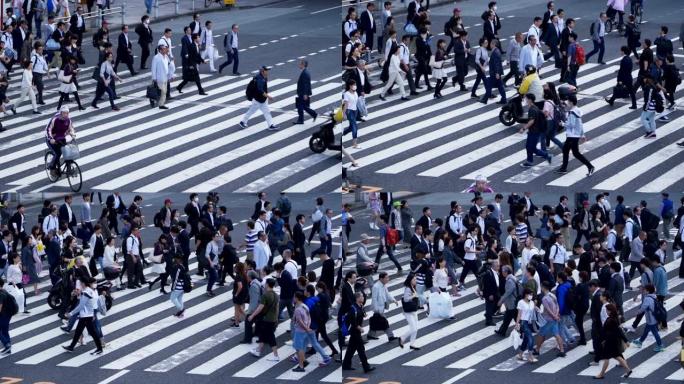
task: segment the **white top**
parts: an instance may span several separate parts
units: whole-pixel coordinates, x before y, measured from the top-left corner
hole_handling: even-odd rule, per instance
[[[529,44],[527,44],[521,49],[520,56],[520,66],[519,71],[524,72],[525,65],[532,64],[537,69],[541,68],[544,62],[543,56],[539,48],[538,44],[533,47]]]
[[[296,280],[298,277],[298,269],[297,264],[294,260],[290,260],[284,264],[284,269],[289,272],[293,280]]]
[[[462,219],[460,215],[461,214],[456,214],[449,216],[448,221],[449,228],[455,233],[457,234],[461,234],[463,232],[464,228]]]
[[[271,252],[268,244],[260,240],[255,243],[253,252],[254,254],[254,260],[256,264],[256,269],[259,270],[266,266],[271,255]]]
[[[106,245],[104,250],[103,265],[104,268],[113,267],[118,267],[118,264],[115,262],[116,248],[113,246]]]
[[[351,20],[345,21],[344,26],[344,30],[347,37],[350,37],[351,32],[357,30],[357,23],[355,20],[349,19]]]
[[[44,56],[40,55],[38,55],[34,50],[31,57],[31,59],[33,66],[33,72],[43,74],[47,73],[48,69],[48,65]]]
[[[524,247],[521,252],[522,262],[522,269],[526,268],[527,265],[533,256],[539,254],[539,250],[535,247],[530,248]]]
[[[526,321],[530,322],[533,321],[535,309],[535,305],[533,301],[525,302],[525,300],[520,300],[517,305],[517,309],[520,314],[521,321]]]
[[[393,56],[390,59],[390,65],[389,63],[388,73],[391,74],[395,73],[397,74],[401,72],[399,56],[395,55],[391,55]]]
[[[549,257],[552,258],[552,262],[555,264],[566,264],[568,257],[567,252],[564,246],[560,244],[556,243],[551,246],[549,251],[550,253]]]
[[[23,89],[27,89],[32,87],[33,83],[33,77],[32,72],[27,69],[24,69],[22,73],[22,77],[21,88]]]
[[[403,43],[402,42],[399,46],[400,55],[399,55],[401,63],[408,65],[409,64],[410,56],[410,52],[408,47]]]
[[[206,28],[202,30],[201,38],[201,42],[204,43],[207,49],[214,46],[213,37],[213,32],[210,30]]]
[[[358,96],[356,92],[346,91],[343,95],[343,101],[345,102],[347,110],[352,110],[356,111],[357,109]]]
[[[438,269],[440,268],[436,269],[434,273],[434,277],[433,281],[435,286],[441,289],[446,290],[448,286],[448,275],[446,269]]]
[[[7,282],[10,283],[17,284],[21,284],[22,280],[22,272],[19,266],[14,264],[9,265],[9,266],[7,270]]]
[[[133,255],[136,256],[140,256],[139,253],[139,241],[135,236],[131,235],[126,239],[126,248],[128,253]]]
[[[207,246],[205,252],[205,257],[212,262],[215,267],[218,262],[219,251],[219,247],[216,241],[211,241]],[[213,253],[213,257],[209,256]]]
[[[534,24],[532,24],[529,29],[527,33],[527,37],[529,38],[529,36],[535,36],[538,43],[540,40],[540,35],[541,31],[539,27],[538,29]]]
[[[50,230],[57,230],[58,226],[58,218],[52,215],[49,215],[44,218],[42,226],[43,228],[43,232],[47,234]]]
[[[161,53],[157,53],[154,57],[152,61],[151,70],[152,80],[159,82],[166,82],[168,78],[169,61],[167,56],[166,56]]]
[[[232,37],[232,43],[231,48],[233,48],[237,49],[238,47],[238,34],[234,32],[231,31]]]
[[[472,237],[468,236],[465,242],[464,246],[465,250],[465,254],[464,259],[467,260],[476,260],[477,255],[476,246],[476,242]]]

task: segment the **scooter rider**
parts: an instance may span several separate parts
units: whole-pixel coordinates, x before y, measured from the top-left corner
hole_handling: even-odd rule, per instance
[[[536,100],[535,105],[537,105],[540,109],[543,108],[543,85],[537,73],[536,69],[533,65],[529,64],[525,66],[525,71],[526,75],[523,80],[519,88],[518,87],[519,96],[516,101],[522,109],[522,99],[526,93],[530,93],[534,95]]]

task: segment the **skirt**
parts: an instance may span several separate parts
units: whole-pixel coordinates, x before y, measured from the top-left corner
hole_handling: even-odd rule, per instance
[[[432,75],[434,79],[441,79],[447,77],[447,75],[446,71],[442,68],[433,68]]]
[[[152,263],[151,268],[151,272],[161,274],[166,272],[166,264],[164,263]]]

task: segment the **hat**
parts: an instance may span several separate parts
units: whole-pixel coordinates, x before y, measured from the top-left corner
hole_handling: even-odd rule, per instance
[[[583,201],[583,205],[586,206],[590,205],[589,201],[588,200],[584,200],[586,201]]]
[[[60,112],[67,112],[68,114],[69,110],[69,107],[67,106],[63,106],[60,108]]]
[[[167,197],[164,201],[164,204],[168,204],[172,203],[172,200],[168,198]]]
[[[461,9],[457,7],[453,9],[453,12],[456,13],[456,12],[460,13],[461,11]]]
[[[395,201],[391,204],[395,207],[399,207],[401,206],[401,202],[399,201]]]
[[[271,70],[271,67],[267,66],[263,65],[265,66],[263,66],[259,69],[261,69],[265,71],[267,71]]]
[[[365,240],[369,240],[370,238],[371,237],[366,234],[367,233],[362,233],[360,236],[360,237],[362,241]]]

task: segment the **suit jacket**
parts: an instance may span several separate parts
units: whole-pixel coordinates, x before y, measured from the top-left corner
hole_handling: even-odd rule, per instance
[[[417,60],[426,62],[429,61],[431,54],[431,48],[429,44],[420,36],[416,40],[416,49],[415,56]]]
[[[304,249],[304,245],[306,240],[306,236],[303,229],[302,225],[300,223],[296,223],[294,226],[293,231],[293,240],[295,247],[295,251]]]
[[[77,226],[77,221],[72,207],[72,214],[70,218],[68,212],[67,208],[66,203],[60,206],[59,211],[59,221],[62,222],[67,222],[70,227]]]
[[[548,27],[544,33],[543,31],[544,40],[548,46],[552,47],[553,46],[558,46],[560,42],[562,31],[559,33],[557,30],[555,25],[549,23]]]
[[[465,48],[464,47],[460,38],[454,41],[454,59],[455,63],[465,63],[466,61],[466,55],[465,57],[466,51],[467,51],[469,55],[470,45],[469,43],[466,39]]]
[[[263,204],[261,200],[260,200],[255,203],[255,205],[254,210],[252,215],[251,218],[254,221],[258,219],[260,211],[264,208],[262,208]]]
[[[489,19],[488,19],[483,22],[483,29],[484,37],[489,41],[491,41],[491,39],[495,38],[496,33],[495,29],[496,29],[495,25],[496,21],[493,21],[493,23],[490,23]]]
[[[203,214],[202,216],[202,220],[206,220],[209,224],[209,227],[213,233],[217,228],[217,221],[215,217],[211,214],[207,212],[208,213]],[[213,217],[213,221],[212,220]]]
[[[181,39],[181,57],[184,63],[185,59],[186,61],[186,57],[188,54],[188,47],[193,43],[188,35],[184,35]]]
[[[185,229],[183,229],[179,234],[178,239],[179,245],[181,249],[181,251],[186,258],[189,257],[190,253],[190,233]]]
[[[494,302],[498,302],[500,295],[500,286],[496,282],[493,270],[489,269],[485,274],[483,278],[483,295],[486,301],[490,295],[494,296]],[[501,284],[503,279],[500,275],[499,278],[499,284]]]
[[[153,41],[152,33],[151,28],[145,26],[141,24],[136,27],[135,31],[139,38],[138,39],[138,43],[141,45],[146,45],[152,43]]]
[[[348,313],[350,311],[351,307],[355,301],[353,288],[346,282],[343,282],[341,288],[341,303],[339,309],[339,316]]]
[[[502,78],[504,74],[501,52],[498,48],[494,48],[490,54],[489,68],[489,72],[490,76],[497,74],[499,74]]]
[[[112,194],[107,197],[106,201],[106,205],[110,211],[113,211],[116,196]],[[123,214],[126,210],[126,207],[121,197],[119,196],[119,205],[117,213]]]
[[[623,302],[624,281],[621,275],[622,271],[611,277],[608,288],[607,290],[614,302],[618,308],[622,306]]]
[[[601,312],[602,304],[600,300],[600,292],[598,289],[592,296],[590,292],[591,298],[590,303],[590,315],[593,323],[597,324],[600,328],[601,322],[600,314]]]
[[[312,96],[311,83],[311,78],[309,72],[305,67],[300,73],[297,83],[297,96],[301,98],[304,96]]]
[[[415,233],[410,240],[411,254],[411,258],[413,261],[416,257],[416,251],[417,247],[421,245],[421,244],[425,246],[425,248],[428,248],[428,244],[426,240],[422,237],[418,237]]]
[[[421,225],[419,226],[423,227],[423,233],[426,233],[427,230],[429,230],[429,221],[427,217],[428,216],[423,215],[416,223],[416,225]]]
[[[188,46],[188,53],[187,58],[182,61],[183,69],[182,73],[183,77],[183,80],[193,81],[197,78],[199,78],[199,74],[198,70],[197,65],[204,62],[199,51],[199,48],[196,44],[192,43]]]
[[[21,28],[18,27],[13,30],[12,35],[13,47],[15,51],[19,54],[21,53],[22,47],[26,37],[28,34],[28,32],[24,32],[24,36],[22,38],[22,33]]]
[[[119,34],[118,40],[117,53],[117,57],[122,61],[126,60],[130,60],[133,58],[131,53],[128,51],[132,50],[132,44],[129,36],[127,44],[126,42],[126,37],[123,32]]]
[[[365,10],[361,14],[359,22],[359,26],[361,30],[365,31],[366,37],[366,41],[373,36],[376,31],[376,24],[377,23],[373,22],[371,27],[371,20],[372,16],[369,11]]]
[[[541,26],[542,31],[545,33],[549,28],[550,27],[549,22],[551,19],[552,14],[550,10],[548,10],[543,14],[543,18]]]
[[[188,217],[187,223],[191,224],[198,223],[200,219],[201,214],[200,213],[199,208],[200,207],[196,208],[189,201],[186,206],[184,211]]]
[[[82,26],[77,28],[79,15],[75,13],[71,16],[70,21],[70,26],[69,30],[74,34],[80,34],[84,33],[85,29],[85,21],[82,16],[79,16],[83,19],[82,22]]]
[[[15,212],[10,219],[9,224],[9,228],[10,230],[13,234],[15,238],[13,239],[15,242],[18,240],[17,235],[21,234],[14,229],[16,223],[16,227],[20,230],[21,230],[21,225],[23,220],[24,228],[23,234],[24,232],[25,234],[26,228],[25,216],[22,221],[22,216],[19,212]]]
[[[197,25],[198,24],[194,21],[193,21],[189,24],[190,30],[191,28],[192,33],[194,33],[195,28]],[[198,31],[198,35],[201,35],[202,31],[202,28],[201,23],[200,23]]]
[[[560,42],[560,49],[561,53],[566,53],[569,45],[569,36],[572,31],[567,27],[565,27],[561,33]]]
[[[363,87],[360,87],[361,81],[361,76],[359,73],[358,69],[354,69],[354,80],[356,81],[357,87],[357,94],[360,95],[363,93],[366,95],[370,94],[372,88],[367,71],[364,71],[363,74],[364,78]]]

